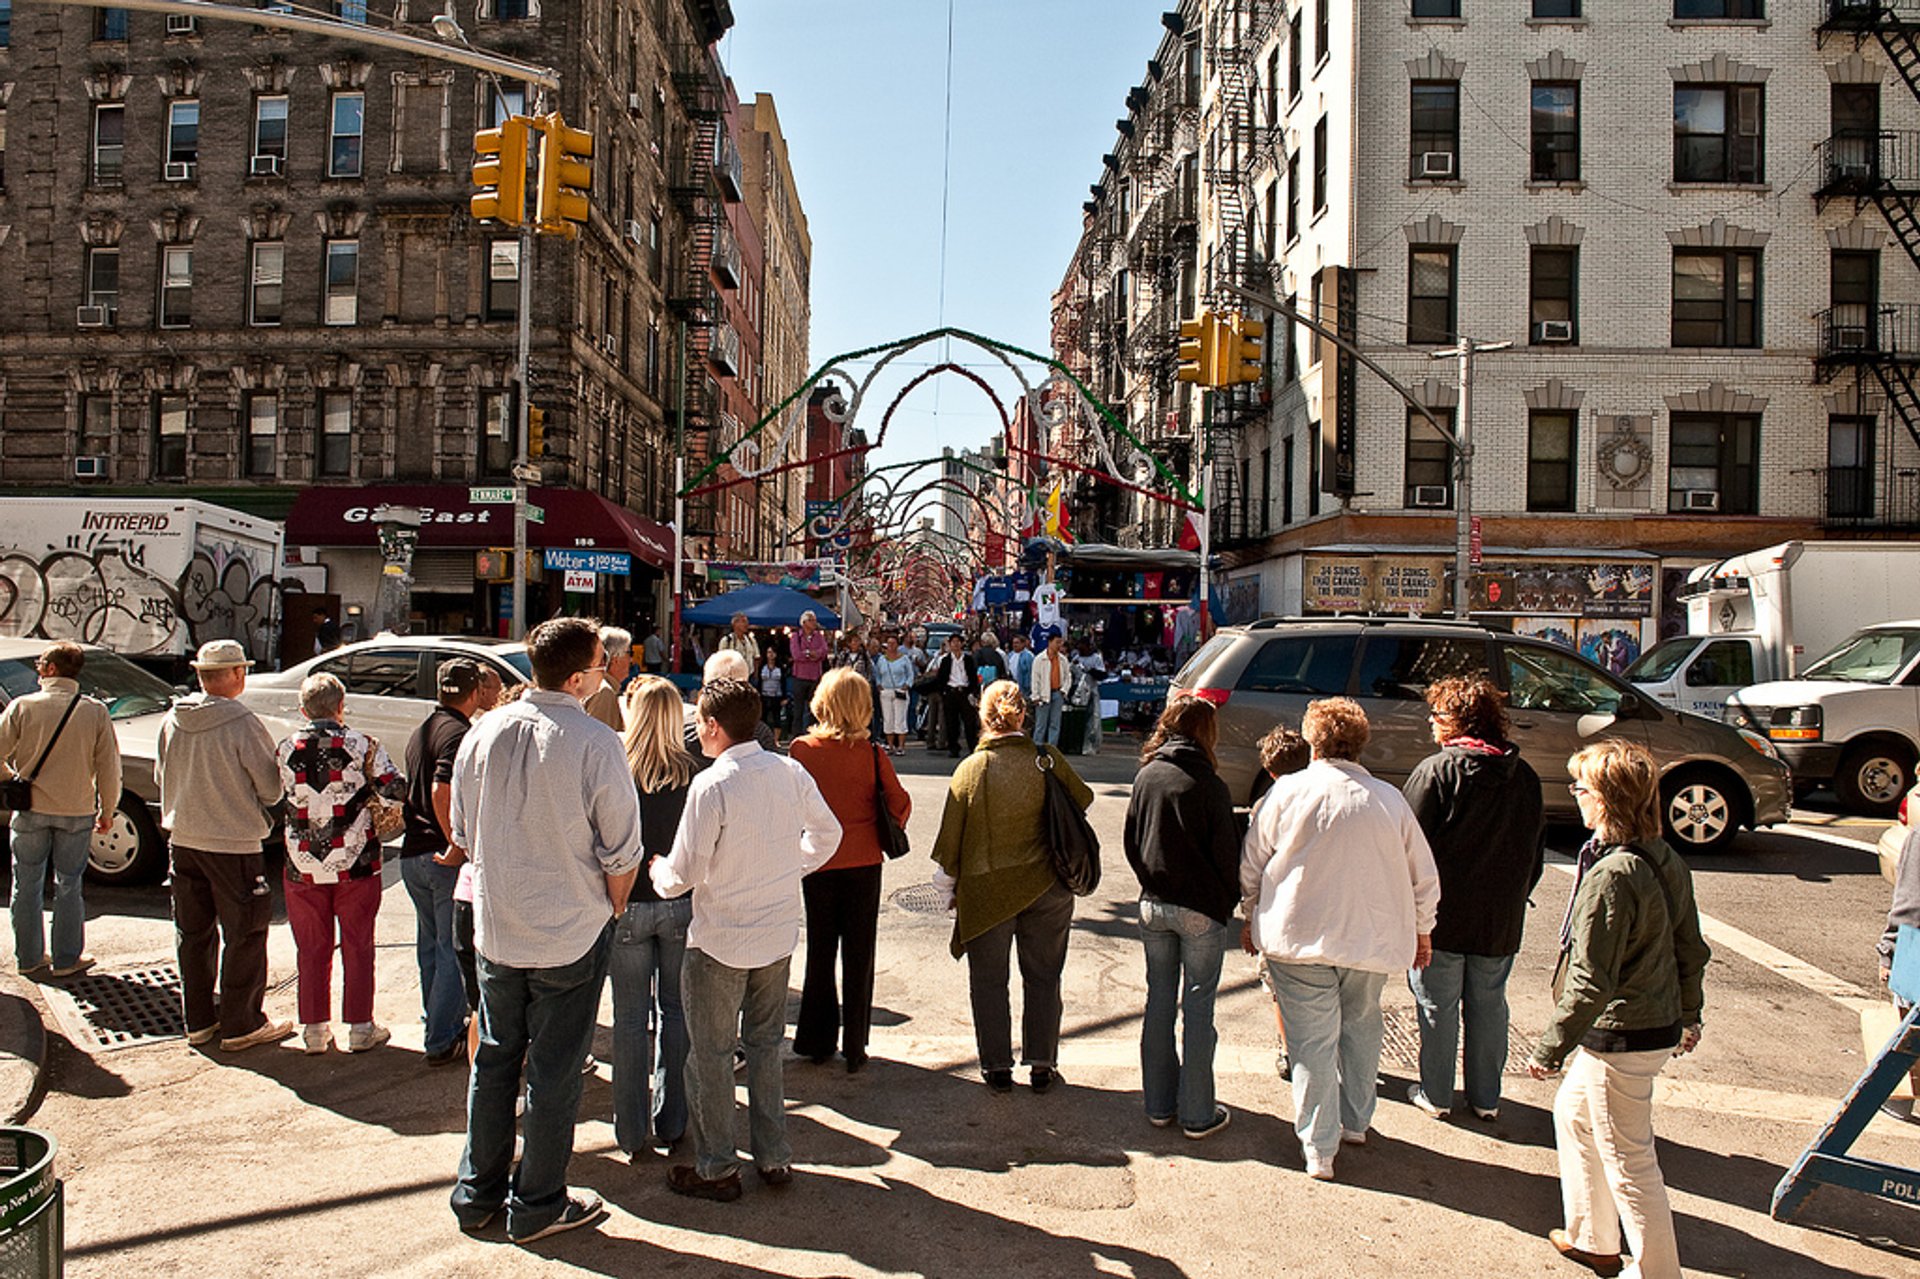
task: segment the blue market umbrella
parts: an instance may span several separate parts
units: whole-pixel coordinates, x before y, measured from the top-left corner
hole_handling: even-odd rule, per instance
[[[821,627],[831,630],[841,627],[841,619],[835,611],[800,592],[770,584],[750,584],[683,610],[682,621],[689,624],[726,626],[737,612],[744,614],[750,623],[757,626],[799,626],[801,613],[812,611]]]

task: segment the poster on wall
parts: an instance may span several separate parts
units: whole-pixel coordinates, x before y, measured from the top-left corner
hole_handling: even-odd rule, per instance
[[[1578,619],[1554,617],[1528,617],[1514,619],[1512,629],[1514,634],[1539,638],[1573,651],[1579,651],[1577,632]]]
[[[1642,646],[1641,621],[1634,619],[1581,618],[1577,628],[1578,651],[1591,661],[1616,674],[1620,674],[1639,656]]]
[[[1372,561],[1370,557],[1332,557],[1310,556],[1305,559],[1303,583],[1303,609],[1317,612],[1361,612],[1367,609],[1371,593],[1371,573]]]
[[[1449,561],[1443,557],[1404,559],[1377,559],[1373,567],[1372,608],[1383,613],[1406,614],[1428,614],[1444,611],[1449,605],[1448,579]]]

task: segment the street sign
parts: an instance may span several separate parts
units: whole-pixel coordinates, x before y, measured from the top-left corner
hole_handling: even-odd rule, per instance
[[[597,575],[590,571],[568,570],[564,572],[563,587],[564,592],[593,594],[596,589]]]
[[[544,509],[530,504],[525,507],[527,521],[534,523],[544,523]]]
[[[510,487],[471,487],[469,491],[469,503],[474,504],[511,504],[514,500],[514,489]]]
[[[523,483],[536,484],[540,482],[543,477],[542,468],[536,463],[516,464],[512,469],[512,473],[516,479]]]
[[[1469,537],[1468,558],[1471,567],[1478,568],[1482,566],[1482,523],[1479,515],[1469,516]]]
[[[579,571],[624,576],[630,575],[632,558],[629,552],[591,549],[547,548],[543,554],[543,564],[548,570],[565,571]]]

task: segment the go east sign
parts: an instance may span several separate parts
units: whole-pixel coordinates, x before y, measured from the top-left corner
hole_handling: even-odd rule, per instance
[[[570,571],[621,576],[629,576],[631,572],[631,556],[629,552],[585,549],[547,548],[544,552],[543,562],[545,569],[555,571]]]

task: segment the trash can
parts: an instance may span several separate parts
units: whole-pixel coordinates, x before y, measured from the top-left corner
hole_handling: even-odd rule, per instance
[[[56,1279],[64,1274],[63,1186],[54,1175],[55,1140],[48,1134],[26,1127],[0,1127],[0,1279]]]
[[[1084,753],[1091,711],[1089,707],[1065,706],[1063,710],[1058,747],[1063,754],[1076,755]]]

